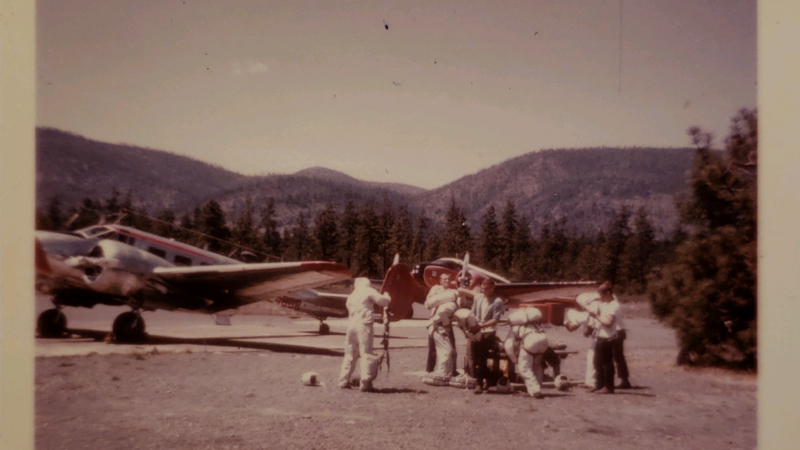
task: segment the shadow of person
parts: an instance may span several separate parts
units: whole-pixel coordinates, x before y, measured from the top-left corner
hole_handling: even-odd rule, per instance
[[[372,391],[372,393],[383,394],[411,393],[416,394],[427,394],[428,392],[423,390],[419,390],[407,388],[377,388]]]

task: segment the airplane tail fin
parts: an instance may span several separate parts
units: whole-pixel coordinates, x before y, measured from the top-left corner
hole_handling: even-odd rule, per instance
[[[388,309],[390,313],[390,321],[398,321],[413,316],[413,302],[424,303],[427,292],[427,288],[416,281],[412,275],[410,269],[403,264],[397,263],[389,268],[385,275],[381,289],[381,293],[389,293],[392,299]]]

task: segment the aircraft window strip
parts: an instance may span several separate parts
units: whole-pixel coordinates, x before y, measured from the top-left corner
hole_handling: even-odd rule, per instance
[[[176,254],[175,253],[173,260],[176,266],[184,266],[188,267],[193,265],[193,261],[192,259],[182,255]]]
[[[126,229],[124,230],[133,236],[135,236],[144,241],[155,244],[175,249],[183,253],[188,253],[208,261],[205,265],[234,264],[241,263],[239,261],[206,251],[178,241],[171,241],[163,238],[163,237],[138,230],[135,233]],[[217,259],[224,258],[224,262]]]
[[[167,255],[166,251],[163,250],[156,247],[150,246],[147,249],[148,252],[159,257],[163,259],[166,259]]]

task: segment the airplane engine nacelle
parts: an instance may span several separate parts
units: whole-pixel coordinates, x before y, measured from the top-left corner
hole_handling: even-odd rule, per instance
[[[174,265],[157,256],[123,243],[111,240],[101,240],[86,257],[75,257],[73,262],[76,267],[80,267],[84,273],[84,281],[94,290],[110,295],[131,296],[144,287],[148,277],[156,267],[168,267]]]

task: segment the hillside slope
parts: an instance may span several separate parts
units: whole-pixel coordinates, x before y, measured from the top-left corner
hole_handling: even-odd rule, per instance
[[[673,196],[687,187],[687,176],[693,157],[693,149],[679,148],[589,148],[577,149],[543,150],[522,155],[463,178],[422,195],[416,201],[416,207],[425,209],[429,216],[439,219],[443,217],[452,199],[465,210],[468,220],[477,225],[488,208],[494,206],[499,217],[508,200],[513,200],[518,214],[526,216],[532,225],[540,225],[547,221],[565,219],[569,227],[582,231],[596,231],[604,227],[621,205],[628,205],[634,210],[643,205],[655,226],[663,231],[674,229],[677,217]]]
[[[112,144],[93,140],[52,128],[37,128],[36,133],[36,207],[41,207],[57,194],[62,204],[69,206],[78,204],[84,197],[107,199],[114,188],[124,196],[130,192],[135,205],[144,206],[153,211],[164,208],[183,209],[192,207],[200,200],[245,182],[249,177],[197,160],[163,151],[121,144]]]

